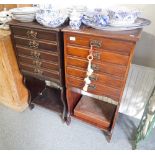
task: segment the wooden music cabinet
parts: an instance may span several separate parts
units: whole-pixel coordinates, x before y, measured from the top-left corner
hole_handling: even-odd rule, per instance
[[[136,43],[140,37],[142,29],[137,29],[128,31],[112,32],[98,30],[90,28],[84,26],[79,30],[72,30],[71,28],[67,27],[62,30],[64,34],[65,66],[66,93],[68,108],[67,124],[69,124],[71,120],[71,115],[79,119],[96,126],[105,132],[108,137],[109,142],[112,135],[112,130],[114,127],[118,113],[118,111],[126,81],[131,61]],[[87,57],[89,53],[91,46],[93,49],[93,58],[91,66],[94,71],[90,77],[91,83],[89,84],[87,92],[82,90],[85,84],[84,79],[86,76],[86,74],[88,63]]]
[[[12,35],[12,40],[16,54],[19,67],[21,72],[25,78],[25,83],[30,93],[30,107],[33,108],[33,103],[43,106],[50,109],[61,113],[64,119],[66,116],[66,101],[64,77],[63,52],[63,37],[61,32],[61,28],[57,28],[53,29],[44,27],[39,24],[35,22],[26,23],[22,23],[15,21],[10,22],[10,27]]]

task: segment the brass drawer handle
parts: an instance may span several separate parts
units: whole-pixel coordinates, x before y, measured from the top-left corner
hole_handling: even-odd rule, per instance
[[[91,66],[94,71],[99,71],[100,69],[98,65],[94,64],[91,65],[93,66]]]
[[[89,84],[88,89],[93,90],[97,89],[96,88],[96,85],[90,85]]]
[[[32,48],[37,49],[39,47],[39,43],[34,40],[30,40],[29,43],[29,47]]]
[[[34,59],[33,64],[37,66],[35,67],[41,67],[42,64],[43,63],[37,60],[35,60]]]
[[[94,59],[100,60],[101,58],[101,56],[99,52],[93,52],[93,55]]]
[[[102,41],[96,40],[91,40],[90,42],[90,46],[97,47],[95,48],[100,48],[102,45]]]
[[[35,68],[34,71],[34,73],[42,75],[43,73],[43,71],[39,70],[41,69]]]
[[[39,59],[40,56],[40,52],[36,51],[31,51],[31,56],[33,56],[35,58]]]
[[[98,76],[92,75],[88,78],[92,81],[97,81],[97,77]]]
[[[37,34],[38,33],[32,30],[28,30],[27,33],[26,33],[28,38],[31,38],[36,39]]]

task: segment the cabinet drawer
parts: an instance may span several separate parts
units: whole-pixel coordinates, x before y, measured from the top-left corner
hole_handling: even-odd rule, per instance
[[[57,82],[59,78],[59,72],[46,70],[44,69],[45,70],[37,68],[36,68],[32,66],[30,66],[26,64],[20,63],[20,67],[21,71],[25,72],[23,71],[25,71],[29,73],[30,74],[32,75],[30,76],[36,76],[46,79],[55,79]]]
[[[31,29],[23,27],[21,27],[15,26],[17,27],[12,26],[11,29],[12,27],[12,31],[15,36],[19,36],[24,37],[30,39],[35,39],[46,40],[53,41],[57,41],[57,37],[56,32],[48,31],[44,30],[44,31],[36,29]]]
[[[124,82],[119,79],[114,78],[110,76],[104,74],[100,75],[102,74],[97,74],[93,73],[90,77],[90,79],[93,83],[97,84],[101,84],[112,87],[117,88],[122,88],[123,83]],[[67,75],[71,76],[78,77],[84,80],[84,79],[86,76],[86,72],[85,70],[81,70],[76,68],[71,67],[67,67],[66,70],[66,76],[69,76]]]
[[[30,57],[35,58],[37,58],[52,62],[56,62],[57,64],[58,60],[58,54],[53,52],[50,52],[52,53],[46,51],[40,50],[36,50],[23,47],[19,46],[16,46],[16,50],[18,55],[32,56]]]
[[[102,63],[93,62],[92,65],[93,70],[94,68],[94,73],[96,73],[100,74],[105,73],[109,74],[113,76],[116,76],[121,79],[124,79],[126,71],[126,66],[115,65],[108,63],[104,63],[100,64]],[[69,66],[73,66],[77,68],[81,68],[85,70],[86,70],[88,65],[88,61],[81,59],[76,58],[68,56],[67,55],[66,61],[66,65]]]
[[[121,55],[117,53],[114,53],[110,51],[106,50],[97,49],[93,51],[93,55],[94,57],[93,61],[96,62],[105,62],[117,64],[121,65],[125,65],[127,66],[129,58],[129,56]],[[68,55],[80,57],[86,59],[89,54],[89,49],[72,46],[67,46],[66,48],[66,52]]]
[[[18,57],[20,62],[25,64],[32,65],[35,67],[44,68],[42,69],[46,68],[44,69],[59,71],[58,64],[57,63],[53,63],[38,59],[33,59],[29,57],[24,56],[20,56]]]
[[[110,87],[105,86],[103,85],[99,85],[92,82],[88,88],[88,91],[87,92],[97,95],[102,96],[108,97],[116,101],[119,101],[120,96],[121,92],[121,89],[117,89]],[[84,86],[84,82],[83,80],[79,78],[71,77],[68,76],[66,79],[67,83],[67,87],[70,86],[68,87],[73,87],[78,88],[82,90]]]
[[[47,50],[53,52],[51,51],[56,52],[57,52],[57,43],[53,43],[42,41],[33,40],[19,37],[14,37],[14,38],[16,45],[21,45],[27,47],[31,49],[38,49]]]
[[[72,34],[65,34],[66,42],[67,44],[74,45],[84,46],[85,47],[90,48],[90,45],[94,45],[92,46],[97,47],[101,49],[110,50],[126,55],[130,55],[130,53],[134,47],[134,43],[132,42],[120,40],[108,38],[98,37],[88,36],[84,35]]]

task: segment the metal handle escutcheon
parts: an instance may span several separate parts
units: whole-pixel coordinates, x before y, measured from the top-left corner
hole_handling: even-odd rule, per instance
[[[96,85],[89,85],[88,88],[90,90],[95,90],[96,89]]]
[[[34,73],[42,75],[43,71],[39,70],[41,69],[35,68],[34,71]]]
[[[35,65],[38,67],[41,67],[42,64],[43,63],[37,60],[34,60],[33,63]]]
[[[94,64],[91,65],[93,66],[91,66],[94,71],[99,71],[100,69],[98,65]]]
[[[39,47],[39,43],[38,42],[34,40],[30,40],[29,43],[29,47],[32,48],[37,49]]]
[[[88,78],[92,81],[97,81],[97,77],[98,76],[92,75]]]
[[[102,46],[102,41],[98,40],[91,40],[90,42],[90,46],[94,47],[99,48]]]
[[[31,38],[36,39],[37,35],[37,32],[36,32],[32,30],[28,30],[27,33],[26,33],[28,38]]]

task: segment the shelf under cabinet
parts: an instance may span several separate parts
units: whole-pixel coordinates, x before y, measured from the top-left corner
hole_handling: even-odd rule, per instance
[[[116,107],[116,105],[114,105],[107,103],[103,101],[98,100],[87,96],[82,96],[80,100],[74,110],[74,116],[93,125],[97,126],[102,129],[108,130],[109,129],[111,124],[113,120],[113,117],[115,113]]]
[[[59,89],[54,88],[47,86],[46,85],[44,81],[28,76],[26,76],[26,83],[25,81],[26,86],[28,89],[31,95],[31,103],[36,104],[43,107],[56,112],[61,113],[63,112],[63,104],[61,100],[61,90]]]
[[[63,112],[63,105],[61,99],[61,93],[60,89],[53,88],[47,87],[37,96],[37,97],[32,100],[32,103],[39,105],[51,110],[61,113]]]

